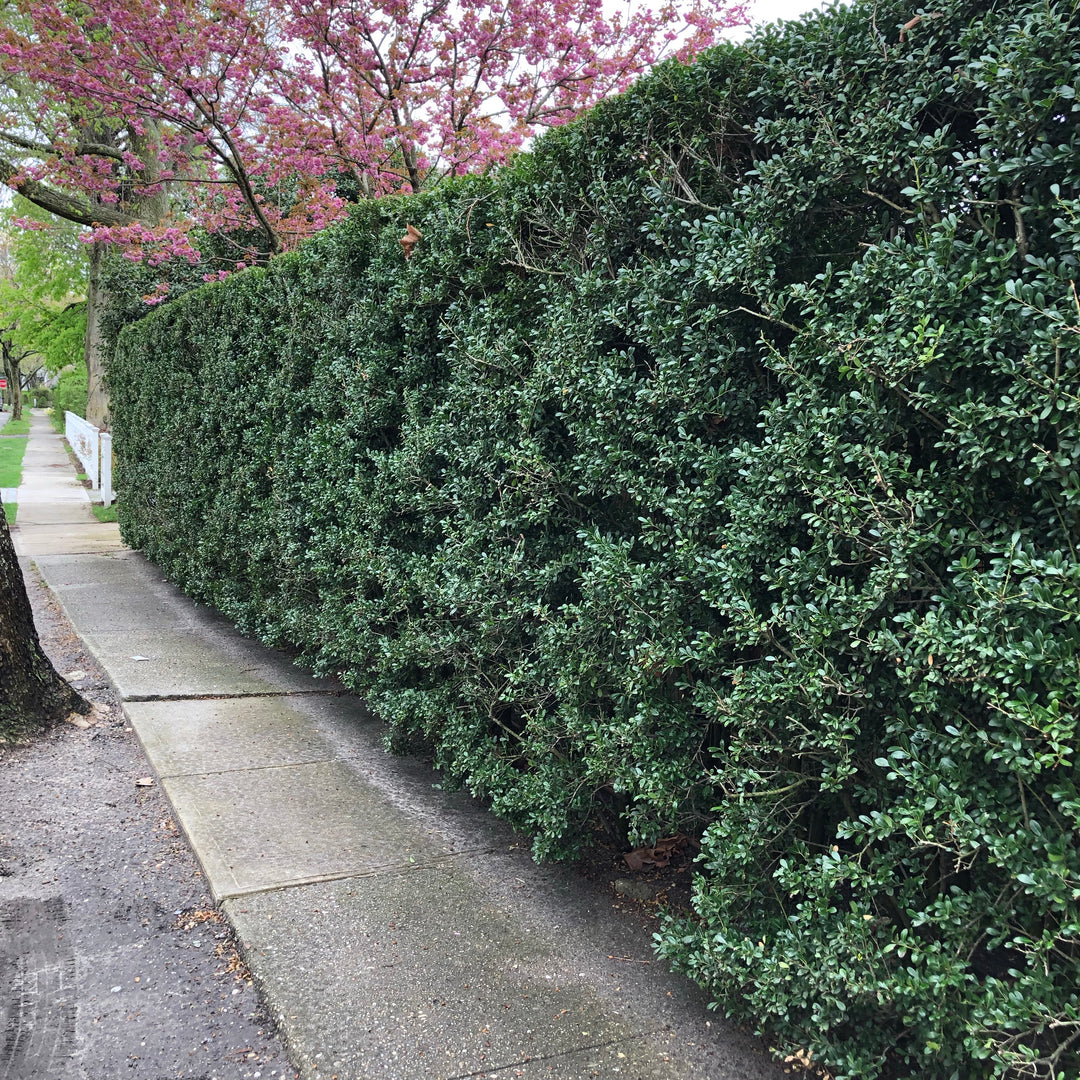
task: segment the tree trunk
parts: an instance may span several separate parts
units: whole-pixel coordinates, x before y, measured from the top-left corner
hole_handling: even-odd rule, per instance
[[[0,344],[3,355],[3,369],[8,381],[8,392],[11,405],[11,420],[21,420],[22,413],[21,359],[16,357],[15,350],[5,338]]]
[[[104,385],[104,352],[100,329],[100,316],[107,299],[102,283],[102,274],[105,255],[105,245],[99,242],[90,244],[90,268],[87,295],[87,322],[84,343],[84,355],[87,368],[87,399],[86,420],[98,427],[108,431],[110,418],[108,397]]]
[[[100,328],[100,317],[108,302],[108,293],[104,286],[104,272],[107,253],[106,245],[96,242],[91,244],[89,277],[87,297],[87,324],[84,342],[84,356],[87,367],[88,386],[86,420],[105,431],[110,429],[110,405],[104,382],[105,357]],[[146,120],[142,132],[129,131],[130,149],[140,159],[142,166],[138,176],[139,184],[148,189],[159,188],[154,194],[129,195],[125,209],[135,219],[150,227],[160,224],[168,210],[168,185],[161,183],[161,131],[158,122]],[[111,133],[107,140],[115,141],[115,133]],[[96,131],[97,138],[107,141]]]
[[[12,388],[12,420],[21,420],[23,413],[23,402],[21,361],[12,354],[10,366],[10,384]]]
[[[0,743],[19,740],[74,712],[87,713],[90,707],[57,673],[41,649],[24,583],[4,514],[0,513]]]

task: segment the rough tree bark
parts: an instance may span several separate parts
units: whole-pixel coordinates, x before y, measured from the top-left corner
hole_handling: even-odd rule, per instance
[[[86,418],[88,422],[104,430],[110,430],[110,415],[109,402],[104,383],[104,352],[100,329],[100,316],[108,297],[102,285],[102,266],[105,255],[103,243],[96,242],[91,245],[89,281],[87,295],[87,320],[84,344],[84,359],[87,366],[87,397]]]
[[[0,744],[21,739],[75,712],[88,713],[90,705],[59,676],[41,649],[24,583],[4,514],[0,513]]]
[[[22,418],[21,356],[18,356],[8,340],[0,338],[0,348],[3,358],[3,369],[8,381],[8,392],[12,415],[10,419],[18,421]]]

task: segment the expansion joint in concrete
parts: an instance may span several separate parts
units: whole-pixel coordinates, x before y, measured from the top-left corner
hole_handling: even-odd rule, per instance
[[[419,871],[450,869],[464,857],[474,857],[494,854],[488,849],[463,850],[439,857],[418,860],[414,863],[387,866],[366,870],[352,870],[314,876],[245,889],[223,892],[216,896],[221,903],[234,903],[262,896],[269,896],[310,886],[333,882],[347,882],[351,880],[369,880],[375,878],[400,878]]]
[[[311,886],[384,876],[398,876],[411,870],[420,869],[411,865],[397,868],[381,868],[377,870],[350,870],[306,877],[245,888],[225,890],[217,890],[211,882],[211,889],[216,900],[223,905],[251,900],[258,897],[270,897]]]
[[[316,765],[322,763],[330,763],[338,760],[332,754],[321,757],[306,758],[302,763],[294,762],[284,762],[257,766],[245,765],[239,765],[231,768],[194,770],[187,773],[161,773],[162,779],[169,779],[177,776],[190,775],[197,775],[204,778],[208,777],[243,774],[256,776],[260,774],[280,770],[295,769],[298,764],[309,765]]]

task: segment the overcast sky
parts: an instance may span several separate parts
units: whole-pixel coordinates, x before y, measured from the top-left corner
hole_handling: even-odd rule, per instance
[[[818,10],[824,6],[822,0],[755,0],[751,5],[751,17],[754,22],[769,22],[784,19],[790,19],[812,10]]]
[[[750,17],[753,24],[773,22],[780,20],[795,18],[807,12],[819,10],[828,5],[826,0],[749,0]]]

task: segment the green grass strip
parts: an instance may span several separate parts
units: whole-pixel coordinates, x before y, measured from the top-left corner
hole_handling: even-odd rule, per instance
[[[109,507],[97,504],[92,504],[91,508],[94,515],[100,523],[111,523],[117,521],[117,510],[116,503]]]
[[[9,420],[0,430],[0,434],[7,436],[19,436],[29,434],[30,423],[29,418],[24,417],[19,420]]]
[[[13,503],[4,503],[3,507],[6,521],[9,526],[13,525],[15,522],[17,514],[17,504]]]
[[[21,465],[28,441],[26,437],[0,439],[0,487],[18,487],[21,480]],[[7,427],[11,427],[10,421]]]

